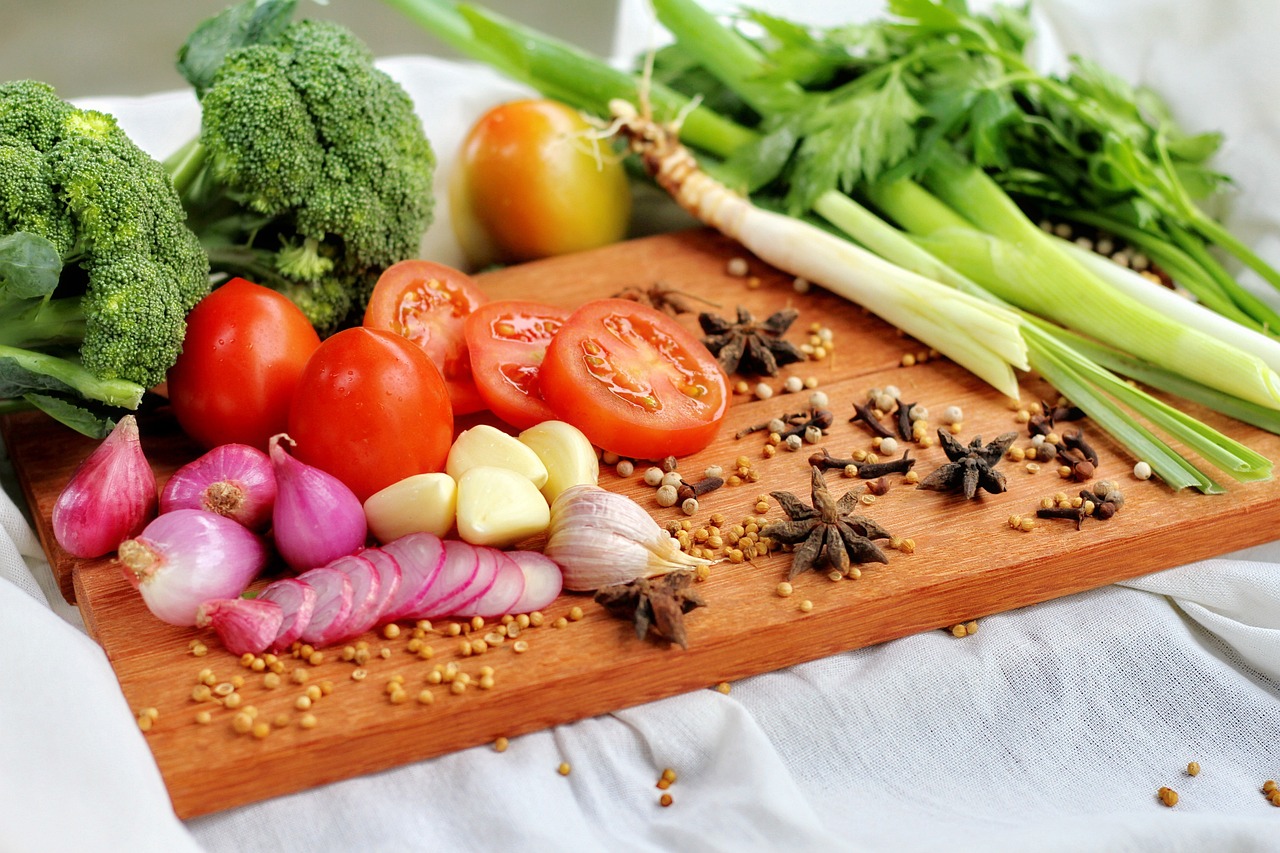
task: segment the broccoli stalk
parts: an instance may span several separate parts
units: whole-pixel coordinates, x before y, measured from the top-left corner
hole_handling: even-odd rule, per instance
[[[337,24],[310,20],[291,21],[297,0],[247,0],[200,24],[179,52],[179,68],[195,88],[202,107],[201,134],[170,156],[165,164],[215,273],[240,276],[280,291],[294,301],[322,334],[357,321],[379,274],[391,264],[415,254],[432,217],[434,155],[408,96],[398,84],[374,66],[372,54],[352,33]]]
[[[0,399],[5,410],[33,406],[80,431],[99,438],[109,432],[113,408],[137,409],[147,389],[161,382],[181,350],[186,314],[210,289],[209,266],[163,167],[134,144],[109,115],[77,108],[59,98],[51,87],[33,80],[0,84]]]

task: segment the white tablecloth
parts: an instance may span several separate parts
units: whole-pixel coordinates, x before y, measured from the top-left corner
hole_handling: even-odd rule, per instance
[[[706,690],[517,738],[505,753],[480,748],[183,823],[173,816],[153,761],[101,650],[78,630],[77,613],[58,598],[37,543],[11,500],[0,503],[0,851],[379,851],[431,849],[696,850],[979,850],[1280,851],[1280,812],[1258,792],[1263,780],[1280,776],[1280,542],[982,620],[979,634],[960,640],[935,631],[737,682],[728,695]],[[1076,50],[1164,93],[1191,129],[1225,129],[1229,140],[1219,162],[1243,184],[1226,211],[1234,229],[1280,264],[1280,67],[1271,41],[1280,30],[1280,8],[1267,0],[1053,0],[1041,6],[1055,38],[1045,46],[1051,55]],[[483,70],[406,56],[384,62],[415,97],[446,174],[461,134],[482,108],[519,92]],[[100,99],[150,151],[162,156],[195,130],[197,118],[188,94],[164,94],[142,99]],[[650,33],[639,3],[625,3],[618,43],[623,55],[644,44]],[[446,262],[458,262],[443,204],[423,252]],[[654,782],[664,766],[678,770],[672,807],[660,808]],[[848,4],[815,3],[804,8],[817,21],[850,14]],[[1174,810],[1160,805],[1154,792],[1165,784],[1182,795]],[[879,3],[858,2],[852,14],[876,13]],[[1184,770],[1193,759],[1204,769],[1193,779]],[[568,778],[555,773],[562,760],[574,767]]]

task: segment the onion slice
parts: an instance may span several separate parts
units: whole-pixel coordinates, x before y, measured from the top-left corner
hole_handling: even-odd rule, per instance
[[[310,622],[318,597],[316,590],[308,584],[295,578],[283,578],[270,583],[258,593],[257,600],[267,600],[276,602],[282,609],[282,622],[276,636],[269,646],[272,651],[286,651],[299,638]]]
[[[360,635],[373,628],[380,616],[379,606],[381,602],[380,593],[381,575],[372,562],[364,556],[349,555],[332,560],[327,566],[346,573],[352,585],[352,607],[347,619],[340,631],[334,626],[335,641]]]
[[[425,598],[430,595],[445,562],[444,543],[439,537],[427,532],[419,532],[406,535],[384,545],[380,549],[395,559],[401,569],[401,583],[397,594],[387,605],[381,617],[384,623],[406,618],[415,618]]]
[[[389,604],[397,597],[402,581],[402,571],[398,561],[390,554],[379,548],[367,548],[358,555],[369,560],[379,575],[379,589],[374,626],[388,621],[385,615],[388,611]]]
[[[340,638],[352,609],[352,585],[350,579],[343,571],[325,566],[309,570],[298,576],[299,580],[313,587],[317,594],[317,601],[308,625],[303,630],[299,639],[314,646],[325,646]]]
[[[497,562],[497,572],[493,583],[487,591],[469,603],[456,609],[453,615],[466,618],[477,616],[487,619],[495,618],[511,613],[520,612],[513,609],[514,605],[522,598],[526,582],[524,572],[520,565],[505,552],[490,548],[481,548],[482,551],[490,551]]]
[[[278,633],[283,618],[282,607],[272,600],[236,598],[218,598],[204,602],[197,608],[196,627],[212,626],[223,645],[231,654],[242,655],[248,653],[256,655],[266,650]]]
[[[473,546],[459,540],[445,540],[444,544],[444,561],[438,577],[426,598],[422,601],[414,614],[414,618],[431,619],[451,615],[458,606],[476,597],[468,594],[481,570],[481,562],[478,550]],[[495,562],[485,561],[491,574],[496,570]]]
[[[508,557],[520,567],[525,577],[525,582],[522,596],[512,607],[510,613],[527,613],[547,607],[558,597],[563,587],[563,576],[559,565],[543,554],[535,551],[513,551],[506,553]]]

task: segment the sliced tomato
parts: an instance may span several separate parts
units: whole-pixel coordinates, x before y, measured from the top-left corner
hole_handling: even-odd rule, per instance
[[[373,290],[363,321],[365,327],[387,330],[413,341],[423,348],[445,378],[454,415],[485,409],[485,403],[475,385],[465,340],[464,327],[467,316],[487,300],[482,291],[469,275],[447,266],[424,260],[413,259],[396,263],[383,272]]]
[[[510,425],[522,430],[555,416],[542,397],[537,377],[549,343],[568,317],[569,310],[533,302],[513,300],[500,300],[484,304],[471,313],[465,324],[465,336],[471,360],[473,377],[481,396],[490,410]]]
[[[691,454],[706,447],[715,437],[730,405],[727,378],[717,361],[693,333],[671,317],[655,309],[626,299],[604,299],[587,302],[571,314],[549,345],[538,378],[544,400],[558,418],[575,425],[598,447],[632,458],[651,459]]]

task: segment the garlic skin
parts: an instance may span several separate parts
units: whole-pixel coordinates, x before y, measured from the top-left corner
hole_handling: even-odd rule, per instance
[[[582,484],[564,490],[551,506],[551,517],[543,553],[561,566],[565,589],[581,592],[593,591],[602,587],[666,573],[678,569],[691,569],[712,564],[711,560],[691,556],[681,551],[678,542],[632,499],[594,485]]]
[[[122,541],[138,535],[157,514],[158,504],[157,479],[142,450],[137,422],[133,415],[124,415],[104,440],[77,468],[55,502],[51,519],[55,539],[62,548],[75,557],[88,559],[102,556],[115,550]]]

